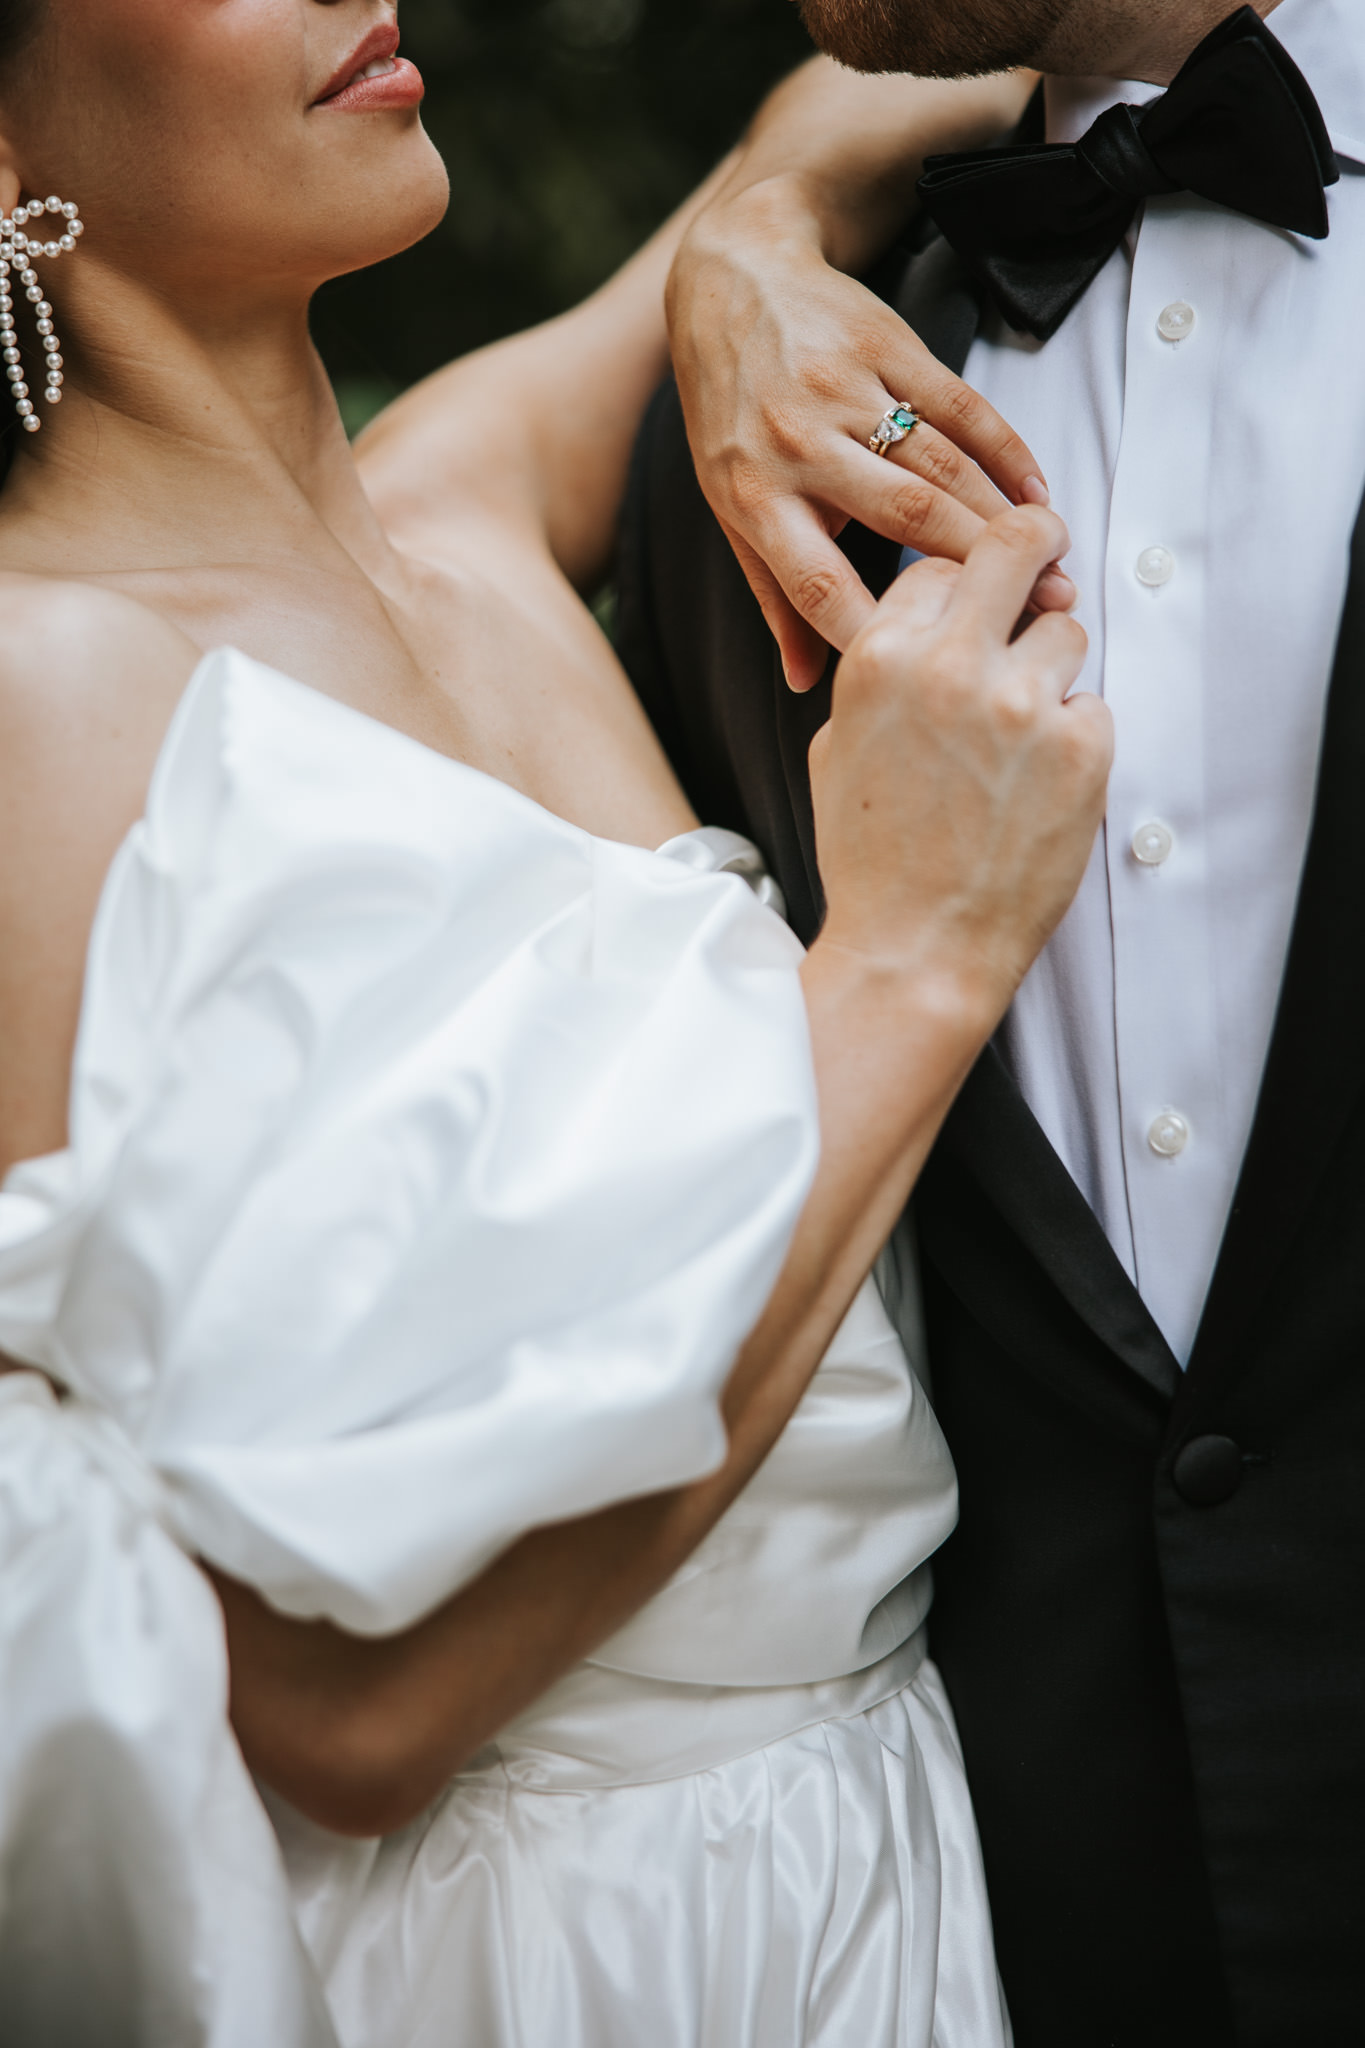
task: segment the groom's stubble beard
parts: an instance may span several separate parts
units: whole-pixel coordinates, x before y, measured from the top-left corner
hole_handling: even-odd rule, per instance
[[[1040,68],[1040,57],[1056,41],[1059,29],[1077,10],[1077,0],[796,0],[803,22],[815,45],[842,64],[861,72],[898,72],[938,78],[981,76],[1022,67]],[[1108,0],[1080,0],[1080,12],[1108,13]]]
[[[1026,67],[1057,75],[1110,74],[1167,83],[1203,36],[1236,10],[1241,0],[796,0],[803,22],[817,46],[846,66],[863,72],[896,72],[939,78],[977,76]],[[1272,15],[1279,0],[1250,0],[1262,16]]]

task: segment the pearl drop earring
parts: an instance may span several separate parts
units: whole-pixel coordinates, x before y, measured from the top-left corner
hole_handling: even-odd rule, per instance
[[[52,259],[72,251],[84,230],[76,205],[54,197],[17,204],[11,219],[0,214],[0,353],[24,431],[38,432],[41,424],[24,379],[13,314],[12,273],[17,271],[27,299],[33,307],[46,366],[44,401],[54,405],[62,400],[63,360],[52,317],[53,310],[39,283],[34,265],[39,258]],[[25,224],[44,218],[54,236],[45,240],[41,232],[30,236]]]

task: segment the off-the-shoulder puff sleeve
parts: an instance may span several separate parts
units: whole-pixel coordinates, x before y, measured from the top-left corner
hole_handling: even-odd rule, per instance
[[[0,1199],[0,1344],[112,1419],[164,1489],[179,1540],[290,1611],[368,1633],[398,1630],[453,1592],[526,1529],[701,1476],[724,1456],[717,1397],[779,1271],[817,1159],[817,1115],[795,940],[741,882],[590,837],[484,776],[230,652],[202,663],[162,752],[146,813],[110,872],[91,945],[66,1152],[13,1172]]]

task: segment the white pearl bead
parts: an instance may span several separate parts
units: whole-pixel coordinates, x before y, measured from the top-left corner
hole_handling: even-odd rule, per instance
[[[40,420],[35,416],[31,415],[22,418],[22,427],[29,432],[37,432],[40,428]]]
[[[46,356],[46,366],[51,370],[61,370],[64,362],[63,356],[55,350],[50,350]]]
[[[18,400],[18,410],[22,418],[32,414],[34,408],[31,400],[26,396]]]
[[[47,242],[44,246],[44,255],[50,259],[55,259],[61,252],[61,245],[57,240]]]
[[[37,304],[36,311],[39,319],[51,319],[53,310],[51,304],[44,299],[40,299]]]
[[[31,266],[25,265],[21,270],[21,281],[26,286],[35,284],[37,280],[37,273]]]
[[[61,213],[63,204],[59,197],[52,195],[45,200],[45,209],[48,213],[55,214]]]
[[[67,220],[72,220],[76,218],[78,213],[78,206],[73,202],[65,202],[61,208],[61,212]]]
[[[60,370],[48,372],[47,383],[49,389],[60,389],[64,383],[64,373]]]
[[[11,345],[4,348],[3,353],[3,360],[9,364],[19,363],[20,359],[20,352],[17,347]]]
[[[62,253],[71,253],[75,247],[75,238],[69,232],[62,235],[57,246]]]
[[[72,218],[71,222],[70,231],[73,237],[80,237],[84,232],[84,223],[78,218]]]
[[[62,390],[57,386],[49,384],[45,391],[45,402],[52,404],[58,404],[62,398]]]
[[[36,323],[38,333],[47,337],[53,333],[53,325],[50,318],[40,317]]]
[[[28,237],[22,232],[16,231],[13,236],[13,243],[16,250],[24,250],[28,245]]]
[[[36,306],[42,303],[43,299],[42,288],[36,284],[25,287],[25,297]]]

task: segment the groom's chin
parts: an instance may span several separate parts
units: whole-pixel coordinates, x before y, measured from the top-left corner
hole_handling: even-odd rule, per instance
[[[1071,6],[1071,0],[797,0],[798,10],[809,35],[822,51],[853,70],[874,73],[897,72],[937,78],[984,76],[1021,67],[1033,68]]]

